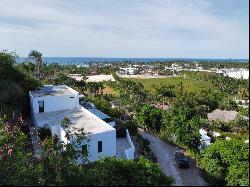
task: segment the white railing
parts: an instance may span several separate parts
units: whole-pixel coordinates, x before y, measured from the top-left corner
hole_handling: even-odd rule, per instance
[[[124,154],[124,155],[126,158],[127,159],[132,159],[133,161],[134,158],[135,148],[133,143],[130,137],[128,130],[126,128],[126,138],[130,146],[130,148],[129,149],[125,149]]]

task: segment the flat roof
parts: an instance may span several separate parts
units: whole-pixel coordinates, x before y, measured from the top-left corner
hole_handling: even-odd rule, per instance
[[[72,133],[75,132],[74,128],[78,129],[84,128],[84,130],[88,133],[95,134],[113,130],[115,130],[114,128],[105,122],[101,120],[96,119],[96,116],[82,107],[79,108],[81,109],[76,109],[66,110],[51,112],[47,112],[35,114],[39,123],[44,122],[44,123],[49,122],[52,126],[55,125],[61,125],[62,120],[66,117],[70,120],[72,124],[69,128],[69,129]]]
[[[87,110],[89,110],[89,111],[101,119],[104,119],[109,118],[111,117],[107,115],[97,109],[93,108]]]
[[[218,120],[226,122],[232,121],[232,120],[236,119],[238,112],[236,111],[229,111],[217,109],[212,112],[207,114],[208,120],[210,121],[214,120]]]
[[[40,97],[49,95],[50,96],[54,96],[67,95],[71,95],[75,93],[76,93],[76,91],[65,85],[57,85],[52,87],[52,92],[48,94],[49,93],[47,93],[42,89],[45,87],[43,87],[40,89],[36,91],[30,91],[31,95],[34,97]]]

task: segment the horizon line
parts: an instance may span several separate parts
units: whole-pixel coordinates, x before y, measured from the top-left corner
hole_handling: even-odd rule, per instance
[[[196,59],[213,60],[226,60],[224,59],[229,60],[249,60],[249,58],[207,58],[191,57],[95,57],[91,56],[93,57],[86,56],[88,57],[80,56],[42,56],[42,58],[103,58],[120,59]],[[25,56],[27,57],[23,56],[18,57],[16,58],[31,58],[27,56]]]

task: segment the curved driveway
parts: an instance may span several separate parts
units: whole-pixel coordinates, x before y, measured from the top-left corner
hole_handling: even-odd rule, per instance
[[[149,142],[150,140],[150,147],[151,149],[155,154],[157,158],[159,164],[165,174],[169,176],[173,176],[174,177],[176,182],[175,185],[178,186],[207,186],[207,183],[201,178],[199,169],[196,165],[196,163],[194,160],[190,159],[190,168],[188,169],[179,169],[174,158],[174,154],[173,154],[176,149],[175,147],[171,145],[164,142],[157,137],[153,135],[143,131],[142,129],[138,129],[139,133],[141,134],[143,138],[148,139]]]

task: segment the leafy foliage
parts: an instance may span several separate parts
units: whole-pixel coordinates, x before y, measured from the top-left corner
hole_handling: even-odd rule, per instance
[[[158,164],[155,164],[143,158],[136,161],[120,159],[109,158],[85,165],[80,165],[76,163],[77,154],[79,151],[74,148],[71,144],[67,144],[65,150],[61,143],[56,143],[51,139],[45,139],[41,145],[41,149],[40,158],[38,159],[33,156],[31,148],[30,150],[26,145],[30,143],[20,127],[24,124],[21,116],[18,121],[14,123],[10,123],[6,121],[6,117],[1,112],[0,119],[0,185],[47,185],[52,186],[59,185],[82,185],[86,186],[91,185],[97,185],[101,186],[112,185],[127,185],[152,186],[150,185],[169,186],[174,182],[173,178],[165,176]]]
[[[249,186],[249,144],[245,143],[241,140],[235,139],[230,140],[221,140],[217,141],[203,151],[202,156],[203,157],[201,163],[203,167],[207,172],[207,177],[209,177],[212,183],[222,185],[226,184],[232,186]]]
[[[39,86],[39,82],[30,76],[27,76],[15,68],[15,58],[17,57],[14,53],[10,53],[6,51],[2,51],[1,53],[0,51],[0,93],[2,97],[1,96],[0,103],[0,107],[1,107],[10,112],[18,110],[19,111],[24,110],[22,111],[27,113],[29,112],[28,93],[29,90],[32,90]]]
[[[134,185],[135,186],[169,186],[173,183],[173,179],[164,175],[161,170],[158,164],[155,164],[141,157],[138,161],[124,160],[119,160],[112,158],[109,159],[101,160],[97,162],[95,166],[92,169],[91,167],[89,172],[92,173],[93,178],[86,184],[91,185],[98,185],[111,186],[115,185],[130,186]]]
[[[161,130],[162,123],[162,119],[163,119],[162,115],[162,111],[159,109],[158,109],[151,105],[146,104],[142,106],[138,113],[137,118],[138,123],[144,128],[151,130],[155,132],[159,132],[160,128]]]

